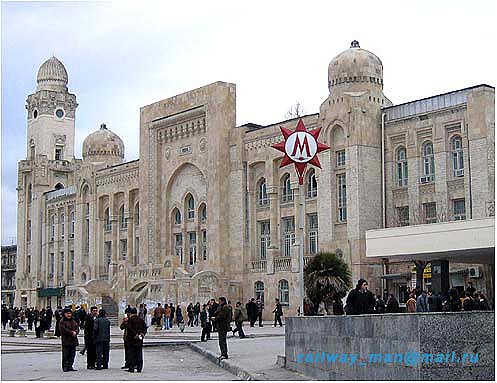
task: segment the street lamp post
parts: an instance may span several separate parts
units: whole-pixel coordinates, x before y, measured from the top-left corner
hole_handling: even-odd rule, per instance
[[[318,128],[308,132],[305,127],[302,119],[299,119],[297,126],[294,132],[283,127],[279,127],[284,137],[284,141],[271,146],[285,154],[281,162],[280,167],[294,163],[299,182],[299,202],[298,206],[299,228],[299,252],[300,306],[299,315],[304,316],[304,277],[303,273],[304,263],[304,240],[305,236],[304,229],[304,220],[305,216],[304,209],[305,194],[304,183],[304,174],[308,163],[320,168],[321,166],[317,154],[322,151],[329,149],[328,145],[321,143],[317,141],[321,128]]]

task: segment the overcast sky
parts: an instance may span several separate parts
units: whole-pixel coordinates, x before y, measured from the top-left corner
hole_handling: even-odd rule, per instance
[[[126,161],[138,158],[139,114],[140,107],[219,80],[235,83],[237,87],[237,125],[249,122],[268,124],[283,120],[289,107],[299,101],[306,113],[315,113],[327,96],[327,67],[332,58],[349,47],[352,40],[357,39],[362,47],[378,55],[384,64],[384,93],[395,104],[484,83],[495,86],[496,72],[495,1],[379,1],[203,1],[69,2],[2,2],[1,74],[2,108],[2,185],[2,244],[8,244],[16,234],[16,202],[17,162],[26,157],[26,97],[36,89],[36,76],[39,66],[53,54],[64,63],[69,75],[69,91],[77,96],[75,156],[80,158],[82,141],[103,122],[124,140]]]

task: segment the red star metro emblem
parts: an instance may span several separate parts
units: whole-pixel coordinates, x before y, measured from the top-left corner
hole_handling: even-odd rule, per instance
[[[328,145],[318,142],[318,137],[322,128],[318,128],[308,132],[305,127],[302,119],[299,119],[296,130],[295,131],[291,131],[281,126],[279,126],[284,138],[284,141],[271,146],[285,154],[280,165],[280,168],[290,164],[294,163],[299,180],[299,184],[303,186],[305,169],[306,169],[308,163],[321,169],[321,165],[317,155],[319,153],[330,148]]]

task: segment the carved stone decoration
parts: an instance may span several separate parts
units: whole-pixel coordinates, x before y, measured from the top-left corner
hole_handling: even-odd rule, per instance
[[[493,217],[495,214],[495,205],[494,201],[487,201],[486,206],[486,213],[487,217]]]
[[[213,288],[217,287],[217,280],[216,276],[212,275],[204,275],[206,276],[202,276],[199,280],[199,288],[205,289],[209,289],[207,290],[211,291],[213,290]]]
[[[207,141],[205,137],[202,137],[199,142],[199,149],[201,153],[202,151],[202,153],[206,151],[206,147]]]
[[[172,266],[171,264],[171,260],[166,260],[164,264],[164,267],[168,267],[168,268]]]
[[[171,153],[170,147],[166,147],[164,151],[166,160],[169,160],[170,158],[170,151]]]

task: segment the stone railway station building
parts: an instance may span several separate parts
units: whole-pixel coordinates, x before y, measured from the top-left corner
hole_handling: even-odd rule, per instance
[[[186,304],[224,295],[234,301],[260,296],[266,301],[265,316],[270,317],[273,299],[279,297],[289,313],[297,313],[299,269],[296,208],[299,202],[298,181],[293,167],[278,168],[283,155],[270,146],[282,140],[279,126],[295,130],[297,118],[265,126],[251,123],[236,127],[236,85],[220,81],[140,108],[140,159],[124,163],[125,145],[115,132],[104,124],[84,140],[81,160],[73,156],[77,97],[67,90],[68,76],[64,65],[54,56],[39,67],[36,91],[27,97],[27,130],[26,157],[18,165],[18,231],[16,305],[32,306],[95,302],[116,308],[128,304],[167,302]],[[402,300],[406,289],[416,276],[411,258],[394,259],[367,257],[366,233],[370,230],[447,221],[487,219],[494,216],[494,87],[480,85],[395,106],[383,93],[383,66],[381,60],[354,41],[349,49],[336,56],[328,66],[328,95],[317,113],[301,117],[307,129],[322,128],[320,139],[332,149],[320,154],[322,169],[308,168],[305,177],[305,264],[319,251],[337,252],[351,267],[353,279],[366,278],[374,292],[387,288]],[[493,297],[493,260],[485,264],[466,259],[464,263],[450,262],[451,283],[464,286],[469,279],[468,270],[478,268],[479,276],[472,279],[477,287]],[[429,264],[424,271],[425,288],[430,286]]]

